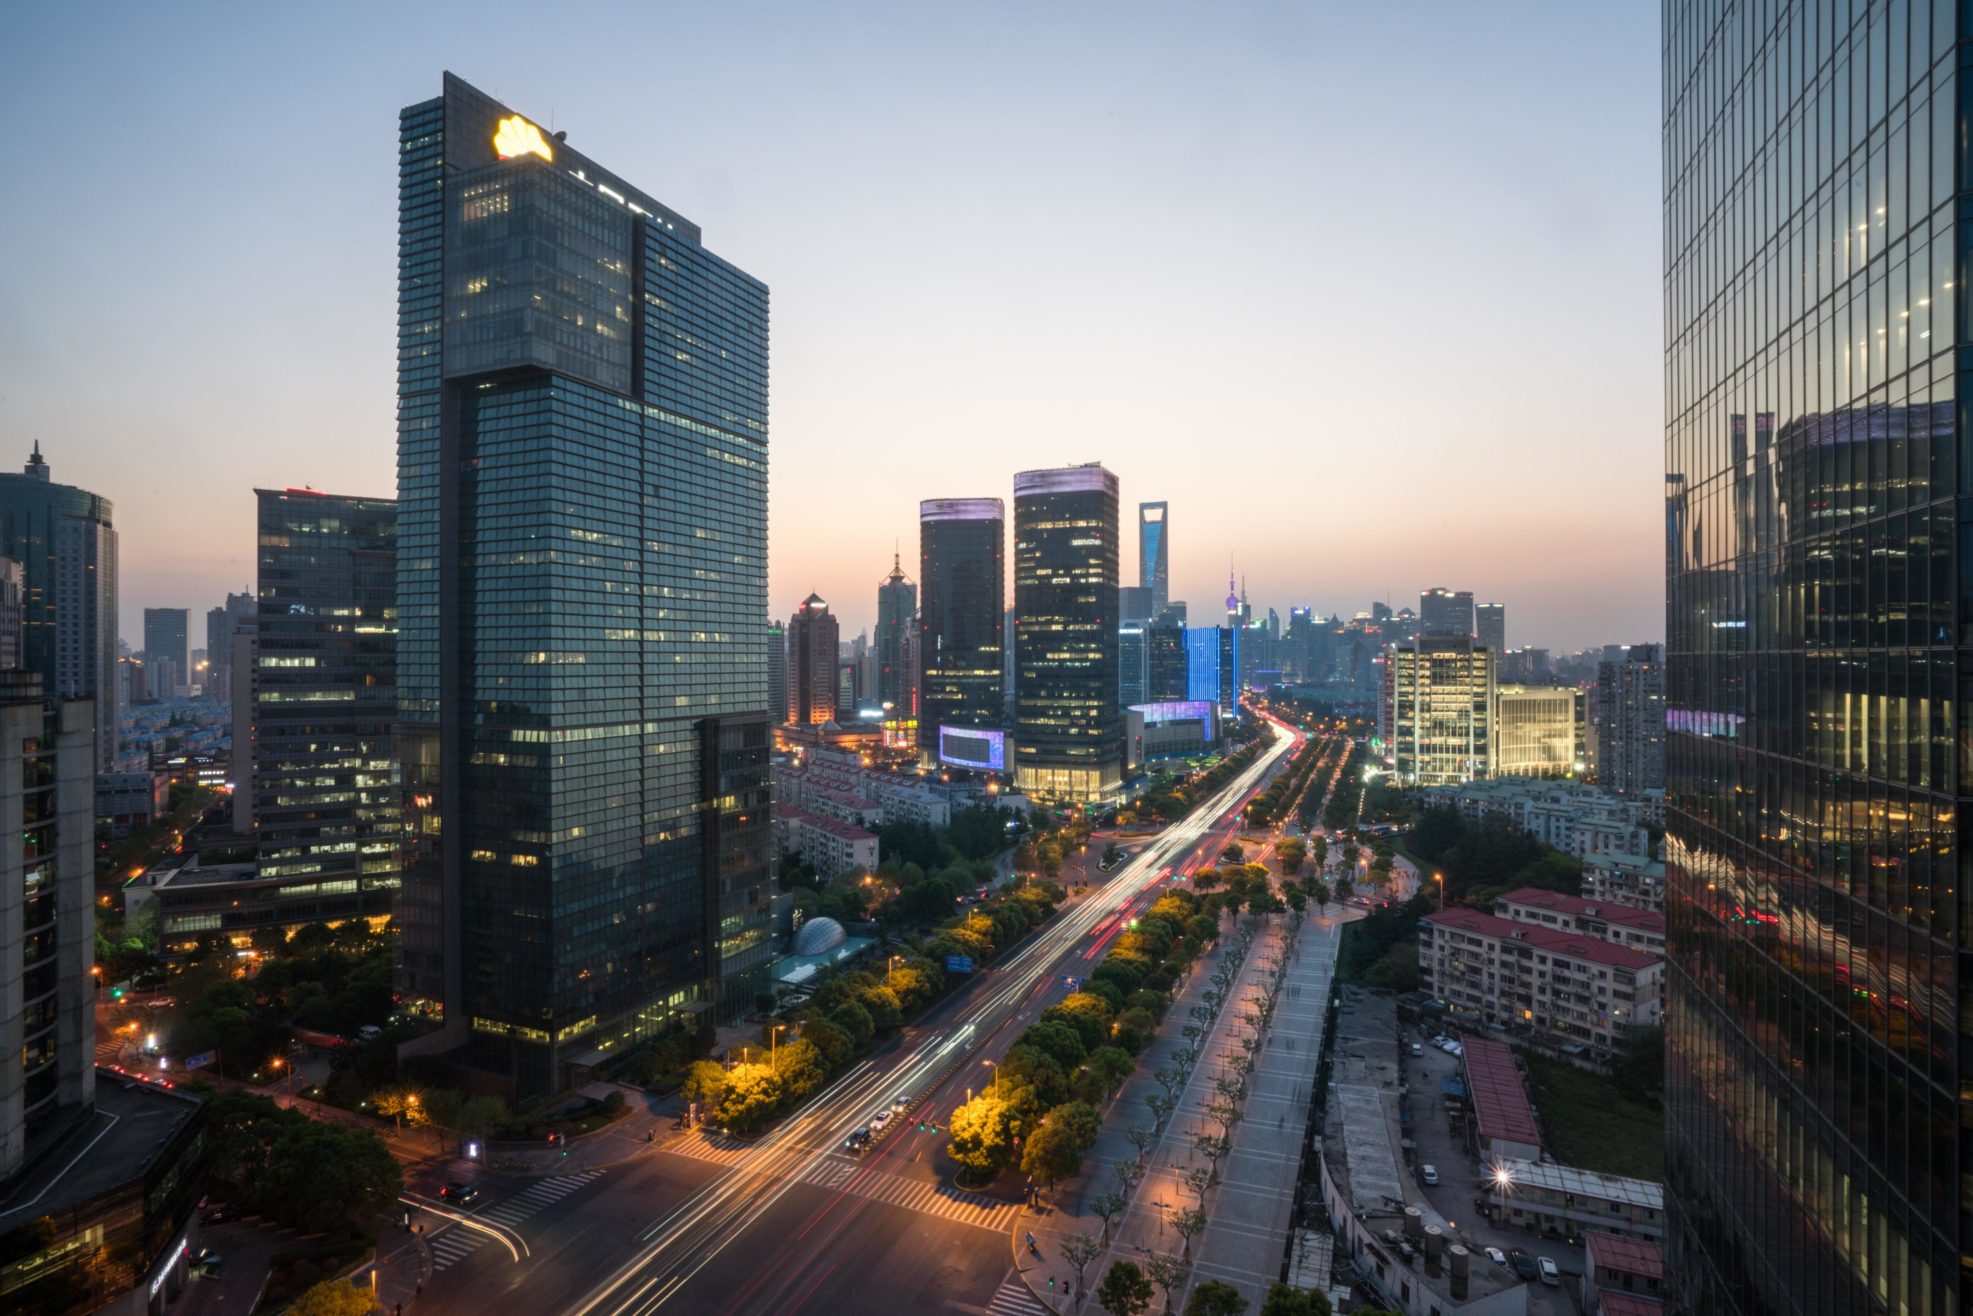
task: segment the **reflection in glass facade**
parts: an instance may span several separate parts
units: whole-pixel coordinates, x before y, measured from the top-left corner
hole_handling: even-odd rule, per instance
[[[1925,1313],[1964,1310],[1973,1140],[1969,1141],[1965,884],[1959,872],[1968,732],[1964,554],[1973,481],[1952,351],[1968,338],[1956,314],[1964,257],[1954,196],[1966,179],[1958,15],[1952,3],[1825,3],[1664,6],[1667,635],[1667,1276],[1674,1309],[1707,1313]]]
[[[305,490],[258,490],[258,588],[251,775],[261,876],[315,879],[311,885],[290,887],[293,896],[378,895],[344,904],[368,913],[387,913],[389,893],[397,887],[400,851],[399,794],[392,772],[396,645],[396,505],[394,500],[328,495]]]
[[[399,735],[408,841],[402,897],[402,986],[415,1007],[444,1023],[433,1050],[461,1046],[466,1064],[508,1077],[521,1095],[564,1087],[575,1067],[752,993],[720,972],[752,965],[767,907],[765,532],[768,295],[764,285],[704,249],[696,226],[563,143],[501,161],[492,144],[506,108],[448,74],[442,98],[406,108],[400,118],[399,516]]]
[[[998,498],[926,500],[920,504],[920,575],[918,657],[920,668],[920,727],[996,729],[1003,725],[1004,503]],[[937,747],[927,735],[921,756],[929,763],[937,761]]]
[[[1123,718],[1117,705],[1118,659],[1119,486],[1116,476],[1097,464],[1018,473],[1015,479],[1014,559],[1016,630],[1015,784],[1018,789],[1040,799],[1093,802],[1113,793],[1122,782]]]
[[[1163,613],[1169,605],[1169,579],[1168,502],[1143,502],[1139,506],[1140,587],[1148,592],[1148,604],[1144,616],[1154,618]]]

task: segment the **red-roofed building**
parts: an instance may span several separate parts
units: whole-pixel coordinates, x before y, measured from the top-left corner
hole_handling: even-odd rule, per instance
[[[1593,1231],[1585,1235],[1586,1264],[1583,1285],[1584,1310],[1590,1313],[1602,1312],[1609,1316],[1653,1316],[1662,1310],[1663,1278],[1663,1247],[1649,1240]]]
[[[1469,1098],[1473,1108],[1475,1154],[1484,1165],[1498,1165],[1512,1161],[1539,1162],[1543,1153],[1542,1138],[1511,1049],[1502,1043],[1480,1038],[1463,1040],[1463,1061]]]
[[[1429,915],[1421,922],[1419,957],[1422,986],[1458,1014],[1527,1027],[1563,1040],[1612,1052],[1620,1048],[1631,1025],[1658,1023],[1661,1013],[1663,962],[1659,957],[1594,937],[1464,909],[1449,909]]]
[[[879,855],[879,841],[875,835],[861,827],[777,801],[772,805],[772,818],[777,841],[782,851],[797,854],[823,877],[828,878],[857,869],[868,871],[876,867]]]
[[[1587,935],[1662,957],[1665,949],[1665,916],[1657,912],[1528,886],[1505,894],[1496,900],[1493,912],[1499,917]]]

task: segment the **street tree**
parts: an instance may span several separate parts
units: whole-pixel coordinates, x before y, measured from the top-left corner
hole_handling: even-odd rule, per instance
[[[1208,1166],[1196,1166],[1187,1170],[1181,1177],[1183,1183],[1195,1193],[1202,1208],[1206,1192],[1214,1185],[1214,1173]]]
[[[368,1287],[358,1288],[343,1277],[319,1282],[303,1292],[289,1309],[292,1316],[367,1316],[377,1310],[375,1299]]]
[[[1207,1115],[1221,1126],[1222,1136],[1229,1136],[1233,1126],[1240,1122],[1243,1117],[1239,1109],[1229,1103],[1215,1102],[1208,1105],[1206,1109]]]
[[[1118,1181],[1122,1191],[1129,1194],[1142,1179],[1147,1171],[1147,1163],[1141,1156],[1119,1161],[1113,1167],[1113,1174]]]
[[[1075,1293],[1079,1298],[1083,1289],[1083,1277],[1086,1266],[1102,1254],[1104,1248],[1093,1236],[1083,1233],[1070,1236],[1061,1246],[1062,1257],[1075,1269]]]
[[[1017,1111],[1012,1103],[989,1087],[953,1111],[949,1126],[952,1136],[947,1152],[963,1169],[976,1178],[984,1178],[997,1172],[1013,1159]]]
[[[1222,1136],[1201,1133],[1195,1140],[1195,1149],[1208,1159],[1214,1184],[1218,1182],[1217,1166],[1221,1159],[1230,1154],[1230,1140]]]
[[[1149,1145],[1154,1141],[1156,1135],[1154,1130],[1141,1125],[1132,1124],[1125,1129],[1124,1134],[1126,1140],[1142,1156],[1147,1153]]]
[[[1153,1112],[1155,1124],[1161,1128],[1165,1117],[1175,1109],[1176,1100],[1161,1093],[1153,1093],[1146,1098],[1146,1103]]]
[[[1192,1239],[1206,1228],[1207,1220],[1202,1210],[1194,1209],[1173,1212],[1171,1219],[1172,1227],[1184,1240],[1183,1256],[1189,1257],[1189,1250]]]
[[[1153,1283],[1133,1261],[1121,1260],[1113,1263],[1096,1292],[1097,1299],[1114,1316],[1139,1316],[1148,1308],[1153,1296]]]
[[[1103,1239],[1107,1241],[1113,1222],[1128,1206],[1128,1200],[1123,1194],[1115,1192],[1106,1192],[1092,1197],[1088,1203],[1089,1209],[1100,1217],[1104,1223]]]
[[[1145,1268],[1150,1279],[1160,1288],[1164,1296],[1163,1310],[1168,1315],[1171,1311],[1171,1293],[1173,1289],[1182,1286],[1191,1271],[1190,1264],[1182,1258],[1162,1253],[1153,1253],[1147,1261]]]
[[[1224,1281],[1209,1280],[1194,1290],[1185,1308],[1185,1316],[1244,1316],[1249,1304],[1237,1287]]]

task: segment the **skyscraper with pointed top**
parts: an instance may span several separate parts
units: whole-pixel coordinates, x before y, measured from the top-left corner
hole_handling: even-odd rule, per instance
[[[1149,591],[1147,618],[1155,618],[1164,612],[1169,604],[1169,521],[1168,502],[1141,502],[1139,512],[1140,587]]]
[[[877,675],[877,697],[889,718],[908,720],[917,717],[917,665],[914,660],[918,591],[917,585],[901,571],[901,554],[895,552],[892,572],[879,584],[875,642]]]

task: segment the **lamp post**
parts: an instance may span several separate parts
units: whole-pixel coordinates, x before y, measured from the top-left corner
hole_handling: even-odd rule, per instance
[[[1435,872],[1433,876],[1438,888],[1439,902],[1439,912],[1443,913],[1445,893],[1444,879],[1442,873]]]
[[[981,1061],[983,1065],[993,1070],[993,1076],[992,1089],[997,1098],[998,1074],[998,1067],[996,1061],[989,1059]]]
[[[903,957],[902,955],[891,955],[887,961],[886,987],[890,987],[893,983],[895,964],[900,961]]]
[[[770,1069],[778,1073],[778,1066],[776,1045],[779,1032],[787,1028],[787,1024],[774,1024],[769,1028],[770,1038]]]

